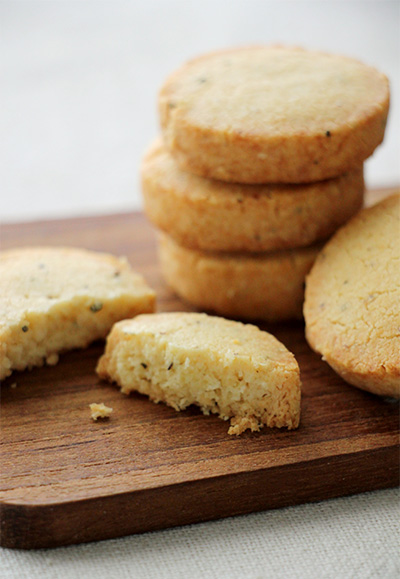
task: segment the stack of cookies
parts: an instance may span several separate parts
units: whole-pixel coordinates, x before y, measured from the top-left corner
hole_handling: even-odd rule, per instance
[[[166,281],[178,294],[198,308],[235,318],[275,321],[301,317],[304,294],[304,280],[325,240],[361,208],[364,194],[363,163],[383,140],[389,105],[389,88],[387,78],[375,69],[348,58],[284,47],[252,47],[212,53],[189,62],[168,78],[160,92],[159,106],[163,136],[148,149],[142,164],[142,184],[145,210],[149,218],[160,230],[160,262]]]

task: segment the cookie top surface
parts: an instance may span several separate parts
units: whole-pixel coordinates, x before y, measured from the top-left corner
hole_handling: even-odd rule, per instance
[[[358,165],[371,154],[383,137],[389,102],[389,88],[387,78],[376,70],[350,58],[305,50],[298,48],[256,46],[222,51],[202,56],[187,63],[167,79],[160,92],[160,114],[166,142],[184,168],[201,175],[229,181],[248,182],[304,182],[333,177],[347,169]],[[247,171],[240,161],[239,153],[246,156],[246,151],[250,154],[246,162],[251,164]]]
[[[203,352],[208,353],[212,358],[216,356],[229,362],[233,359],[248,361],[255,366],[269,367],[275,365],[279,366],[284,365],[289,370],[298,368],[295,358],[282,343],[269,333],[262,331],[255,325],[243,323],[201,313],[183,312],[171,312],[170,313],[142,314],[131,320],[125,320],[117,324],[118,329],[125,335],[151,336],[156,338],[159,345],[168,344],[170,348],[177,348],[196,353]]]
[[[295,248],[309,245],[319,240],[326,239],[362,207],[364,189],[363,168],[361,167],[338,178],[309,184],[298,185],[288,184],[254,185],[228,183],[200,177],[182,170],[163,144],[161,139],[157,139],[148,149],[143,159],[141,170],[143,198],[146,214],[153,223],[185,247],[207,251],[247,251],[256,252]]]
[[[360,213],[334,235],[320,254],[307,280],[304,312],[306,323],[306,335],[311,346],[323,355],[324,359],[350,383],[375,393],[400,397],[400,194],[397,194]]]
[[[113,256],[108,254],[67,247],[33,247],[7,250],[0,253],[0,329],[7,327],[15,322],[28,311],[46,312],[56,305],[81,296],[91,296],[97,299],[114,299],[125,295],[134,296],[149,295],[153,293],[140,275],[132,270],[126,259]]]

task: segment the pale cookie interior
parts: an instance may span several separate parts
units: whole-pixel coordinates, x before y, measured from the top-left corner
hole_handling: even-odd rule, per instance
[[[96,339],[104,338],[116,321],[141,313],[154,311],[155,293],[147,285],[141,276],[133,271],[126,260],[109,255],[69,248],[27,248],[5,251],[0,256],[0,303],[0,379],[7,377],[15,370],[22,370],[46,364],[53,365],[57,363],[59,353],[70,349],[84,347]]]
[[[139,316],[133,320],[126,320],[115,325],[107,340],[106,350],[96,369],[100,377],[117,383],[125,394],[135,391],[148,396],[155,402],[164,402],[177,410],[182,410],[193,404],[198,405],[204,414],[215,413],[225,420],[231,419],[229,434],[239,434],[248,429],[256,432],[263,426],[297,428],[300,416],[300,382],[299,369],[295,358],[276,338],[254,326],[196,313],[169,313]]]

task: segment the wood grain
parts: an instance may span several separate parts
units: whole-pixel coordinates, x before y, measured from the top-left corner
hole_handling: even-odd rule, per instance
[[[23,548],[49,547],[102,539],[238,514],[399,485],[399,405],[348,386],[306,345],[302,323],[261,326],[274,334],[296,355],[301,369],[303,386],[301,427],[294,432],[269,429],[236,437],[227,436],[227,424],[216,417],[205,417],[195,407],[179,413],[163,405],[156,405],[137,393],[125,398],[116,388],[97,379],[94,369],[104,343],[96,343],[86,350],[70,352],[62,357],[58,365],[14,374],[2,384],[1,463],[0,490],[1,512],[1,544],[6,547]],[[29,245],[73,245],[125,255],[157,291],[159,311],[190,310],[190,306],[181,302],[164,284],[157,266],[155,233],[141,213],[108,216],[5,225],[1,229],[1,248]],[[93,402],[103,402],[114,409],[110,421],[92,422],[88,405]],[[369,202],[388,194],[384,191],[370,194]]]

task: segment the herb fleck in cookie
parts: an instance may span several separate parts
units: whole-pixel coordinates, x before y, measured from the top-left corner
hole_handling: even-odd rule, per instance
[[[251,320],[278,321],[302,318],[302,308],[304,297],[304,284],[306,275],[310,270],[321,248],[319,245],[285,251],[258,253],[259,254],[205,252],[188,249],[175,243],[171,238],[163,234],[160,238],[159,254],[162,272],[167,283],[178,295],[199,309],[209,311],[228,317]]]
[[[297,185],[240,185],[202,178],[181,170],[159,139],[147,152],[142,165],[142,188],[146,213],[154,224],[183,246],[206,251],[242,251],[255,252],[277,250],[310,245],[316,241],[326,239],[362,207],[364,193],[363,170],[359,168],[341,177],[311,184]]]
[[[94,340],[105,337],[116,321],[154,310],[155,294],[146,284],[141,276],[134,272],[125,259],[106,254],[71,248],[31,247],[0,252],[0,379],[7,377],[14,371],[47,364],[57,364],[58,354],[69,349],[85,347]]]
[[[100,377],[117,383],[125,394],[135,391],[148,396],[155,402],[164,402],[177,410],[183,410],[192,404],[199,406],[204,414],[214,413],[231,422],[229,434],[241,434],[245,429],[258,430],[263,426],[297,428],[300,416],[300,378],[298,365],[294,357],[276,338],[252,325],[248,325],[203,314],[181,312],[144,315],[115,324],[108,338],[105,352],[98,364],[97,371]]]
[[[326,362],[349,383],[376,394],[400,397],[400,194],[389,197],[372,207],[362,211],[334,235],[320,254],[307,280],[304,313],[306,324],[306,336],[312,348],[321,354]]]
[[[358,167],[370,156],[383,139],[389,105],[389,87],[387,77],[374,69],[350,58],[293,48],[259,46],[211,53],[190,61],[170,76],[161,89],[159,97],[159,110],[165,142],[182,168],[199,175],[232,182],[249,183],[303,183],[331,178]]]

